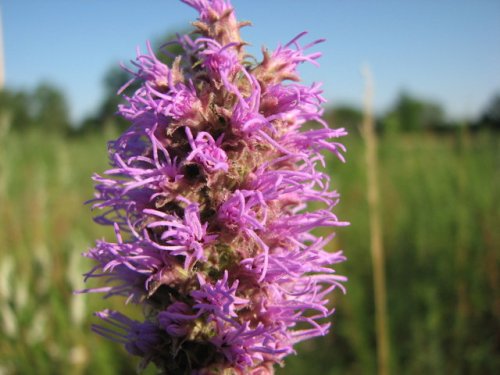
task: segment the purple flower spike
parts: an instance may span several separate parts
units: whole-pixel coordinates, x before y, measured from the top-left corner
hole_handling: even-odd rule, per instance
[[[239,22],[228,0],[181,0],[199,12],[199,20],[195,22],[197,37],[179,36],[175,42],[185,51],[168,66],[157,57],[148,43],[146,54],[139,51],[131,69],[132,79],[120,90],[126,102],[119,106],[119,112],[131,125],[118,139],[109,143],[110,170],[94,177],[96,194],[91,203],[100,212],[95,218],[96,223],[114,226],[116,240],[100,240],[85,255],[96,263],[85,278],[102,280],[103,285],[81,291],[104,293],[106,297],[121,296],[131,303],[141,305],[146,314],[142,322],[132,320],[118,312],[106,310],[96,314],[104,323],[93,327],[94,331],[125,346],[129,353],[142,358],[142,368],[152,361],[163,374],[251,374],[255,375],[274,374],[274,365],[282,365],[286,356],[294,353],[295,343],[327,334],[331,324],[328,319],[334,313],[327,296],[336,289],[345,292],[346,277],[336,274],[332,266],[345,260],[341,251],[331,252],[326,250],[334,235],[332,228],[347,226],[332,211],[339,199],[338,192],[330,190],[328,175],[318,170],[317,165],[325,167],[325,150],[344,162],[345,147],[337,140],[346,135],[345,129],[330,129],[322,117],[324,101],[320,83],[306,86],[299,83],[298,66],[306,61],[316,65],[321,53],[309,51],[322,39],[305,45],[299,44],[305,33],[273,51],[265,51],[261,62],[250,62],[239,29],[249,23]],[[141,85],[134,93],[127,93],[133,80]],[[321,227],[330,234],[319,237],[314,230]],[[311,201],[316,210],[306,210]]]

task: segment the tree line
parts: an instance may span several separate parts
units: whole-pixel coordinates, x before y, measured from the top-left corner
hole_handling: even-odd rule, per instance
[[[117,105],[124,100],[116,94],[120,87],[130,79],[130,74],[117,67],[108,70],[103,79],[105,95],[95,112],[77,123],[73,123],[70,118],[69,106],[63,91],[50,83],[41,83],[31,91],[6,89],[0,92],[0,129],[21,132],[31,129],[37,128],[47,132],[57,132],[75,136],[104,131],[106,129],[124,129],[126,125],[125,121],[116,115]],[[467,120],[451,120],[447,118],[443,109],[438,103],[418,97],[407,92],[401,92],[391,107],[376,118],[377,130],[384,132],[416,132],[421,131],[444,132],[453,130],[460,126],[466,126],[474,130],[486,128],[500,130],[500,90],[489,102],[476,118]],[[352,105],[339,105],[326,109],[325,118],[333,126],[346,128],[353,133],[357,133],[362,120],[362,111],[359,107]],[[171,63],[171,58],[164,54],[157,54],[167,63]],[[177,46],[173,45],[169,47],[171,54],[175,55]],[[133,84],[129,91],[134,90]]]
[[[467,127],[472,130],[478,130],[487,128],[500,131],[500,91],[494,95],[476,118],[470,119],[448,119],[443,109],[438,103],[425,99],[420,98],[407,92],[400,92],[392,106],[382,114],[376,117],[376,123],[377,131],[386,133],[395,132],[417,132],[421,131],[438,132],[444,132],[456,130],[459,127]],[[351,132],[357,133],[361,124],[363,116],[362,110],[358,107],[350,105],[335,106],[326,111],[326,118],[336,126],[340,126],[348,128]]]

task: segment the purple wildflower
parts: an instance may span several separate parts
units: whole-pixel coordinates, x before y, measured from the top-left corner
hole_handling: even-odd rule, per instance
[[[322,40],[302,46],[297,42],[305,33],[271,52],[265,50],[262,62],[249,63],[239,31],[246,23],[238,23],[230,2],[226,0],[181,0],[198,11],[197,37],[179,36],[175,42],[185,51],[168,65],[159,60],[148,43],[146,54],[139,51],[131,69],[132,78],[119,92],[125,92],[133,80],[140,85],[119,107],[119,113],[132,124],[119,138],[109,143],[110,170],[94,177],[96,193],[91,203],[102,212],[94,219],[100,224],[114,226],[116,237],[114,241],[99,240],[85,255],[97,263],[85,276],[103,280],[104,286],[87,289],[81,292],[101,292],[108,296],[123,296],[129,302],[146,306],[147,315],[141,323],[109,309],[96,314],[105,322],[92,328],[98,333],[122,344],[131,354],[142,357],[144,366],[151,361],[165,374],[215,374],[225,372],[239,374],[273,374],[273,366],[294,352],[294,345],[298,342],[327,334],[330,326],[327,318],[333,313],[327,295],[337,288],[344,292],[345,277],[337,275],[331,266],[346,259],[341,252],[325,251],[334,234],[324,237],[311,233],[316,228],[333,228],[348,225],[331,212],[340,196],[329,188],[329,176],[316,168],[325,165],[324,151],[331,152],[342,161],[345,148],[337,139],[347,134],[344,129],[330,129],[322,117],[321,84],[306,86],[299,83],[298,66],[306,61],[315,64],[321,53],[307,51]],[[314,201],[315,210],[305,210]],[[304,123],[317,123],[306,129]]]

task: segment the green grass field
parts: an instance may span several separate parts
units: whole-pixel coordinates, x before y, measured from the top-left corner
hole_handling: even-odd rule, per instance
[[[500,229],[500,138],[498,134],[485,132],[474,134],[458,131],[447,135],[414,134],[385,136],[379,142],[382,215],[386,259],[392,374],[500,374],[500,326]],[[90,209],[82,204],[94,194],[90,174],[106,169],[106,135],[71,138],[35,132],[7,134],[0,142],[0,374],[135,374],[136,360],[127,356],[119,346],[91,333],[92,312],[112,305],[121,306],[123,301],[102,300],[100,295],[74,295],[71,291],[85,287],[81,276],[91,265],[79,255],[107,232],[92,222]],[[331,335],[299,346],[299,354],[290,359],[280,374],[370,374],[376,372],[373,294],[363,144],[360,138],[351,135],[346,141],[348,148],[346,165],[332,160],[329,166],[333,185],[343,196],[337,211],[340,218],[352,222],[351,226],[338,231],[334,246],[345,250],[349,261],[339,266],[339,273],[349,276],[347,295],[334,294],[337,310]]]

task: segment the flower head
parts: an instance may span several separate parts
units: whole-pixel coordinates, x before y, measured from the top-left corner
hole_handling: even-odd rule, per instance
[[[226,152],[219,147],[224,136],[220,136],[216,142],[210,133],[206,132],[199,132],[195,140],[189,127],[186,127],[186,136],[193,151],[187,156],[186,161],[190,161],[193,160],[199,163],[210,173],[212,173],[218,170],[224,171],[228,171],[227,156]]]
[[[100,212],[95,219],[98,224],[114,226],[116,239],[110,241],[100,240],[85,255],[97,263],[85,276],[103,280],[105,286],[87,289],[82,292],[102,292],[109,296],[124,296],[128,302],[147,306],[143,322],[130,319],[118,312],[106,310],[96,314],[104,321],[93,330],[124,345],[130,353],[143,358],[142,366],[152,361],[162,373],[218,374],[225,371],[237,374],[273,374],[273,367],[294,351],[295,343],[328,333],[330,325],[327,319],[334,311],[328,306],[328,294],[337,289],[344,291],[345,277],[336,274],[331,266],[346,259],[340,251],[330,252],[325,249],[334,235],[318,236],[312,231],[321,227],[329,229],[348,225],[331,212],[339,198],[338,193],[330,190],[328,176],[316,167],[325,165],[324,151],[331,152],[343,161],[344,146],[337,140],[346,134],[343,129],[330,129],[322,117],[321,84],[306,86],[299,83],[298,66],[305,61],[317,64],[318,52],[305,52],[322,40],[302,46],[297,42],[305,33],[271,52],[265,50],[262,62],[249,63],[239,31],[246,23],[239,23],[228,0],[181,0],[199,12],[199,19],[194,24],[198,37],[179,36],[175,42],[185,51],[169,66],[160,61],[148,43],[146,54],[139,52],[129,71],[140,86],[135,92],[128,94],[128,84],[122,88],[125,100],[118,113],[131,123],[129,129],[108,145],[110,168],[103,174],[94,176],[96,195],[91,202]],[[312,201],[316,210],[305,210]],[[317,125],[304,127],[305,122]]]

